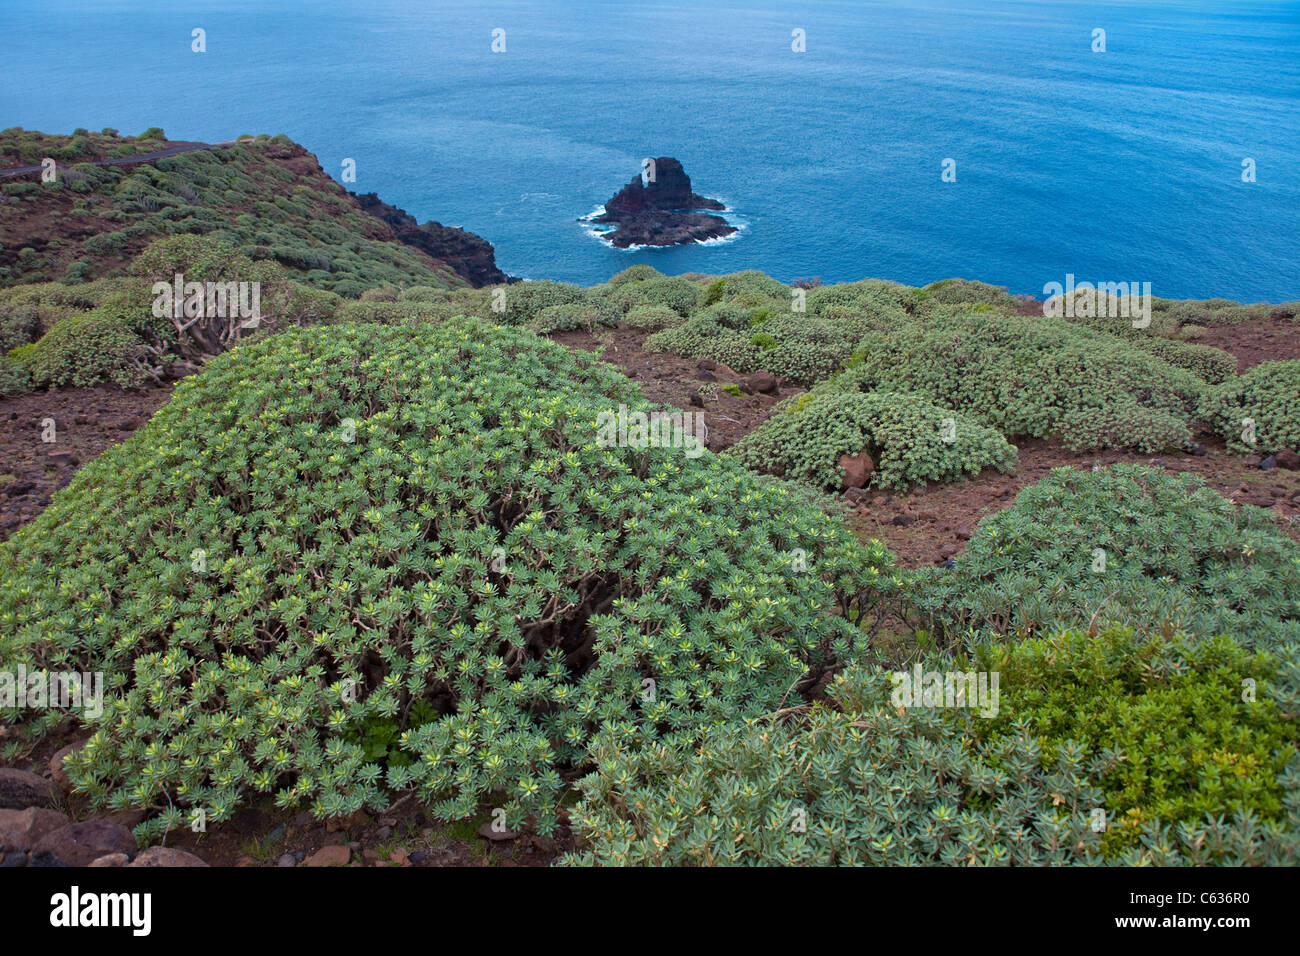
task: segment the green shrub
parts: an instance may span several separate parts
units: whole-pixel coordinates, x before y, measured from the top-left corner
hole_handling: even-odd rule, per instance
[[[837,490],[843,477],[837,463],[841,455],[869,452],[877,468],[872,483],[885,487],[903,487],[916,482],[957,480],[991,466],[1007,472],[1015,466],[1016,450],[997,431],[907,394],[879,392],[867,394],[809,394],[786,401],[778,412],[731,447],[730,452],[751,468]]]
[[[4,354],[0,354],[0,397],[11,397],[31,390],[31,378],[24,365]]]
[[[922,291],[933,301],[948,304],[985,304],[1013,311],[1020,302],[1008,293],[1006,287],[998,287],[983,282],[954,278],[939,281],[923,287]]]
[[[626,748],[607,738],[597,742],[598,769],[580,782],[582,800],[570,815],[581,849],[563,860],[570,865],[1054,865],[1114,862],[1126,865],[1276,865],[1290,862],[1300,850],[1296,759],[1282,781],[1269,776],[1290,748],[1295,732],[1263,701],[1252,713],[1230,693],[1233,678],[1258,666],[1225,643],[1190,659],[1190,672],[1148,672],[1141,665],[1162,664],[1153,654],[1124,655],[1129,634],[1104,634],[1105,661],[1086,637],[1062,638],[1067,654],[1052,645],[1009,649],[999,695],[1005,715],[1012,699],[1020,720],[984,720],[969,709],[896,706],[891,672],[866,664],[851,667],[830,686],[830,700],[800,716],[737,723],[708,732],[699,747]],[[1102,835],[1093,830],[1094,809],[1140,807],[1140,819]],[[1073,713],[1075,666],[1080,666],[1095,696]],[[1126,763],[1111,741],[1130,746],[1136,762]],[[956,664],[929,658],[926,669],[951,670]],[[1068,742],[1061,734],[1078,729],[1082,739]],[[1156,808],[1170,810],[1171,822],[1156,818]]]
[[[1000,429],[1007,437],[1057,435],[1084,448],[1093,439],[1105,440],[1108,447],[1136,447],[1149,453],[1163,450],[1165,442],[1184,445],[1190,436],[1187,425],[1206,383],[1184,369],[1176,368],[1116,337],[1084,328],[1059,319],[970,314],[940,319],[888,332],[866,333],[846,372],[825,387],[836,390],[869,391],[876,389],[917,392],[937,404],[958,410]],[[1133,405],[1167,414],[1135,414]],[[1086,436],[1070,437],[1068,427],[1083,428]],[[1170,417],[1182,423],[1183,429],[1171,429]]]
[[[1251,655],[1227,636],[1192,642],[1158,635],[1136,640],[1131,631],[1112,629],[1095,636],[1074,632],[984,654],[978,668],[1000,674],[1000,711],[994,720],[977,722],[978,735],[987,738],[1028,728],[1039,742],[1044,769],[1052,767],[1063,750],[1079,746],[1092,756],[1108,751],[1123,755],[1102,778],[1108,822],[1102,845],[1107,853],[1139,847],[1144,826],[1157,820],[1165,826],[1198,826],[1217,816],[1247,811],[1265,824],[1285,821],[1281,775],[1294,756],[1298,711],[1284,712],[1269,695],[1269,683],[1277,673],[1278,663],[1266,655]],[[1292,674],[1290,692],[1300,690]]]
[[[629,282],[617,288],[611,298],[625,312],[644,305],[661,305],[671,309],[683,318],[688,317],[696,307],[700,297],[700,289],[695,283],[680,277],[657,276],[639,281]]]
[[[1130,340],[1135,346],[1156,356],[1176,367],[1187,369],[1210,384],[1217,384],[1235,376],[1237,372],[1237,359],[1232,355],[1214,347],[1157,337],[1138,337]]]
[[[108,380],[124,387],[139,386],[145,379],[146,360],[142,355],[143,343],[116,311],[96,309],[69,318],[57,324],[36,342],[13,351],[10,357],[22,366],[35,388],[55,386],[89,386]]]
[[[951,644],[975,636],[1020,639],[1067,629],[1121,624],[1145,633],[1183,633],[1202,638],[1231,633],[1246,646],[1274,650],[1289,644],[1300,645],[1300,546],[1276,529],[1266,512],[1252,507],[1238,508],[1191,475],[1132,465],[1116,465],[1093,472],[1061,468],[1019,494],[1013,506],[980,522],[953,572],[925,568],[915,573],[911,623]]]
[[[649,332],[657,332],[681,322],[681,318],[679,314],[666,306],[658,305],[642,305],[631,309],[618,324],[622,327]]]
[[[205,808],[212,823],[227,820],[246,796],[267,793],[283,807],[305,804],[324,817],[387,804],[387,790],[414,787],[443,819],[468,817],[485,804],[506,809],[510,825],[551,829],[565,776],[588,763],[587,744],[600,731],[624,745],[686,744],[708,726],[774,710],[850,652],[872,610],[888,552],[859,545],[837,522],[782,486],[711,454],[692,459],[678,449],[597,447],[597,416],[623,403],[647,411],[634,385],[610,367],[520,330],[456,319],[418,329],[347,325],[268,336],[214,358],[135,436],[83,467],[43,514],[0,546],[0,658],[34,667],[104,671],[107,703],[89,742],[67,765],[76,787],[98,807],[139,807],[157,815],[136,831],[145,838],[185,824],[191,808]],[[409,766],[376,764],[356,737],[370,720],[397,720]]]
[[[585,290],[575,285],[544,280],[517,283],[500,287],[494,287],[493,292],[501,291],[505,298],[505,311],[500,313],[493,312],[491,317],[502,324],[527,326],[543,310],[552,306],[587,303],[587,295]]]
[[[663,275],[649,265],[643,264],[637,264],[620,271],[610,278],[608,285],[616,287],[628,283],[634,283],[650,279],[659,278]]]
[[[528,328],[540,334],[581,329],[593,332],[597,327],[617,325],[621,314],[617,306],[607,300],[590,297],[584,301],[546,307],[536,314],[528,323]]]
[[[41,309],[37,304],[26,302],[13,305],[0,304],[0,354],[6,353],[12,349],[35,340],[41,333]]]
[[[1198,412],[1227,443],[1232,450],[1268,454],[1287,448],[1300,451],[1300,360],[1263,362],[1243,374],[1206,391]],[[1254,423],[1253,431],[1247,424],[1247,420]]]

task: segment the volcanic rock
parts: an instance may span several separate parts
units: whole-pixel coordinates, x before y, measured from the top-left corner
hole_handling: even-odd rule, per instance
[[[412,216],[399,208],[382,202],[375,193],[352,194],[363,211],[384,221],[392,228],[398,240],[446,263],[474,287],[479,288],[489,285],[520,281],[504,274],[496,265],[494,248],[488,241],[473,233],[431,221],[421,224]]]
[[[857,455],[841,455],[838,461],[838,465],[843,475],[843,487],[847,489],[864,487],[874,472],[875,464],[870,454],[865,451]]]
[[[637,246],[667,246],[724,237],[738,231],[723,219],[699,210],[721,211],[725,208],[720,202],[697,195],[692,190],[690,179],[679,161],[670,157],[659,157],[606,203],[603,212],[590,221],[600,224],[612,224],[616,228],[601,237],[619,249]]]
[[[135,839],[127,828],[118,824],[95,820],[65,825],[46,834],[33,846],[30,861],[30,866],[86,866],[98,858],[115,853],[133,854],[136,847]]]

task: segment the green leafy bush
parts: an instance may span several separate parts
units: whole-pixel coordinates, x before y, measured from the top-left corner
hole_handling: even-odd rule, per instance
[[[1230,448],[1244,452],[1271,453],[1286,448],[1300,451],[1300,360],[1263,362],[1243,374],[1206,391],[1199,412],[1225,440]],[[1252,429],[1246,421],[1254,422]]]
[[[831,489],[839,489],[843,477],[837,464],[841,455],[869,452],[877,468],[872,482],[883,487],[903,487],[916,482],[957,480],[991,466],[1006,472],[1014,467],[1017,451],[997,431],[912,395],[888,392],[815,394],[788,399],[776,413],[729,450],[749,467]]]
[[[998,287],[983,282],[954,278],[935,282],[922,288],[928,299],[945,304],[979,304],[990,305],[1012,311],[1019,305],[1019,301],[1008,293],[1006,287]]]
[[[1133,465],[1116,465],[1093,472],[1061,468],[1019,494],[1013,507],[981,521],[953,571],[926,568],[915,572],[911,623],[953,644],[971,636],[1020,639],[1067,629],[1122,624],[1144,633],[1184,633],[1201,638],[1230,633],[1245,646],[1273,650],[1300,643],[1300,546],[1275,528],[1266,512],[1252,507],[1236,507],[1192,475]]]
[[[701,296],[701,289],[694,283],[681,277],[657,276],[638,281],[627,282],[618,287],[611,298],[625,312],[644,305],[658,305],[670,308],[682,318],[689,316],[695,308]]]
[[[31,390],[31,378],[24,365],[4,354],[0,354],[0,397],[9,397],[24,393]]]
[[[852,665],[828,687],[828,700],[793,716],[772,715],[708,731],[699,747],[626,748],[604,736],[594,746],[598,768],[579,783],[582,799],[570,815],[581,848],[562,862],[571,865],[1046,865],[1118,863],[1124,865],[1276,865],[1290,863],[1300,849],[1300,763],[1294,756],[1295,720],[1263,695],[1253,706],[1240,702],[1240,675],[1267,675],[1271,661],[1247,657],[1228,640],[1193,649],[1173,640],[1134,645],[1131,632],[1113,630],[1095,640],[1076,634],[1006,649],[993,663],[1000,667],[999,715],[990,721],[971,709],[896,705],[892,673],[869,663]],[[931,656],[925,669],[967,671],[971,665]],[[1112,816],[1106,833],[1093,830],[1096,809]],[[1080,686],[1094,692],[1079,706]]]
[[[1146,824],[1199,826],[1222,814],[1249,812],[1257,821],[1274,824],[1285,822],[1281,776],[1294,757],[1300,709],[1283,710],[1270,696],[1269,685],[1278,672],[1278,662],[1264,654],[1251,655],[1227,636],[1195,641],[1158,635],[1135,639],[1131,630],[1111,629],[1096,635],[1071,633],[984,653],[978,668],[1000,674],[1000,711],[994,719],[975,724],[980,738],[1019,733],[1026,726],[1039,742],[1044,768],[1052,767],[1063,750],[1081,746],[1090,755],[1110,752],[1119,755],[1102,778],[1108,822],[1102,844],[1107,853],[1139,847]],[[1295,669],[1287,676],[1291,700],[1300,686]]]
[[[608,284],[615,287],[628,283],[632,283],[660,277],[663,275],[647,264],[637,264],[620,271],[610,278]]]
[[[679,314],[666,306],[658,305],[643,305],[632,308],[618,324],[622,327],[651,332],[657,332],[681,322],[681,318]]]
[[[547,307],[536,314],[528,323],[529,328],[540,334],[581,329],[591,331],[599,327],[610,327],[618,324],[621,314],[617,306],[607,300],[591,296],[579,302]]]
[[[25,302],[13,305],[0,304],[0,353],[5,353],[12,349],[31,342],[41,334],[41,315],[39,307],[32,303]]]
[[[116,311],[109,309],[96,309],[67,319],[57,324],[37,342],[14,350],[9,356],[23,368],[34,387],[67,386],[88,386],[107,381],[126,387],[140,385],[146,379],[143,343]]]
[[[917,392],[935,403],[961,411],[995,427],[1010,437],[1058,435],[1078,447],[1089,447],[1088,442],[1101,439],[1110,447],[1133,447],[1152,453],[1191,437],[1186,425],[1206,384],[1184,369],[1176,368],[1118,338],[1057,319],[978,314],[935,319],[909,328],[864,335],[847,371],[826,387],[851,391],[891,390]],[[1066,431],[1071,424],[1086,425],[1086,434],[1071,437]],[[1166,413],[1138,415],[1133,405]],[[1171,429],[1170,416],[1183,424],[1183,430]]]
[[[88,744],[67,766],[75,785],[97,806],[138,807],[157,814],[137,831],[147,837],[186,823],[193,807],[219,823],[252,793],[333,816],[387,803],[387,790],[415,787],[443,818],[469,817],[484,804],[505,808],[511,825],[553,826],[565,774],[586,764],[590,738],[604,732],[625,747],[693,741],[705,727],[774,710],[848,655],[874,608],[888,552],[857,543],[838,523],[777,482],[752,475],[733,460],[663,448],[597,447],[597,417],[622,403],[647,411],[634,385],[610,367],[520,330],[457,319],[424,327],[337,326],[268,336],[216,357],[131,439],[83,467],[43,514],[0,547],[0,658],[34,667],[104,671],[108,702]],[[397,720],[410,765],[379,766],[356,736],[369,720]],[[438,716],[421,718],[420,701]]]

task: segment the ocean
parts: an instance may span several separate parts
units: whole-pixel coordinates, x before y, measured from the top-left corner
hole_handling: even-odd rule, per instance
[[[1041,296],[1044,284],[1066,280],[1151,282],[1155,296],[1283,301],[1300,295],[1300,2],[777,2],[701,3],[696,0],[461,2],[433,0],[199,0],[181,7],[165,0],[0,0],[0,124],[54,132],[113,127],[130,134],[161,125],[172,139],[218,141],[249,133],[283,133],[306,146],[341,181],[344,159],[356,160],[355,191],[372,192],[418,217],[464,227],[493,242],[500,267],[513,275],[593,284],[642,261],[670,274],[760,269],[784,281],[816,277],[827,283],[877,276],[916,285],[958,275]],[[678,157],[700,194],[725,201],[740,232],[728,241],[667,249],[613,250],[580,221],[638,173],[644,156]],[[205,30],[206,53],[191,51],[194,29]],[[955,182],[943,181],[944,160],[954,160]],[[1253,161],[1255,182],[1242,181],[1246,160]],[[794,30],[803,30],[805,51],[795,52]]]

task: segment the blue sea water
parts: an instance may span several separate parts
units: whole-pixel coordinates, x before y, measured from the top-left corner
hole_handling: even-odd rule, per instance
[[[1281,301],[1300,297],[1300,2],[899,2],[742,0],[717,5],[697,0],[460,2],[437,0],[63,0],[0,0],[0,125],[59,132],[109,126],[131,133],[161,125],[172,139],[221,141],[245,133],[284,133],[311,149],[336,179],[346,158],[356,159],[358,191],[372,191],[420,218],[464,226],[494,243],[499,265],[511,274],[592,284],[640,261],[670,273],[760,269],[784,280],[816,276],[827,282],[876,276],[918,285],[949,276],[976,278],[1034,294],[1070,273],[1090,281],[1150,281],[1156,296]],[[646,155],[679,157],[700,193],[725,200],[743,231],[722,244],[621,252],[601,244],[579,221],[635,175]],[[206,30],[207,53],[191,52],[192,29]],[[941,182],[941,162],[955,159],[957,182]],[[795,27],[806,32],[806,53],[790,49]],[[1256,161],[1257,182],[1241,181],[1245,158]],[[490,50],[495,28],[505,30],[505,53]],[[1106,30],[1106,52],[1092,51],[1094,29]]]

